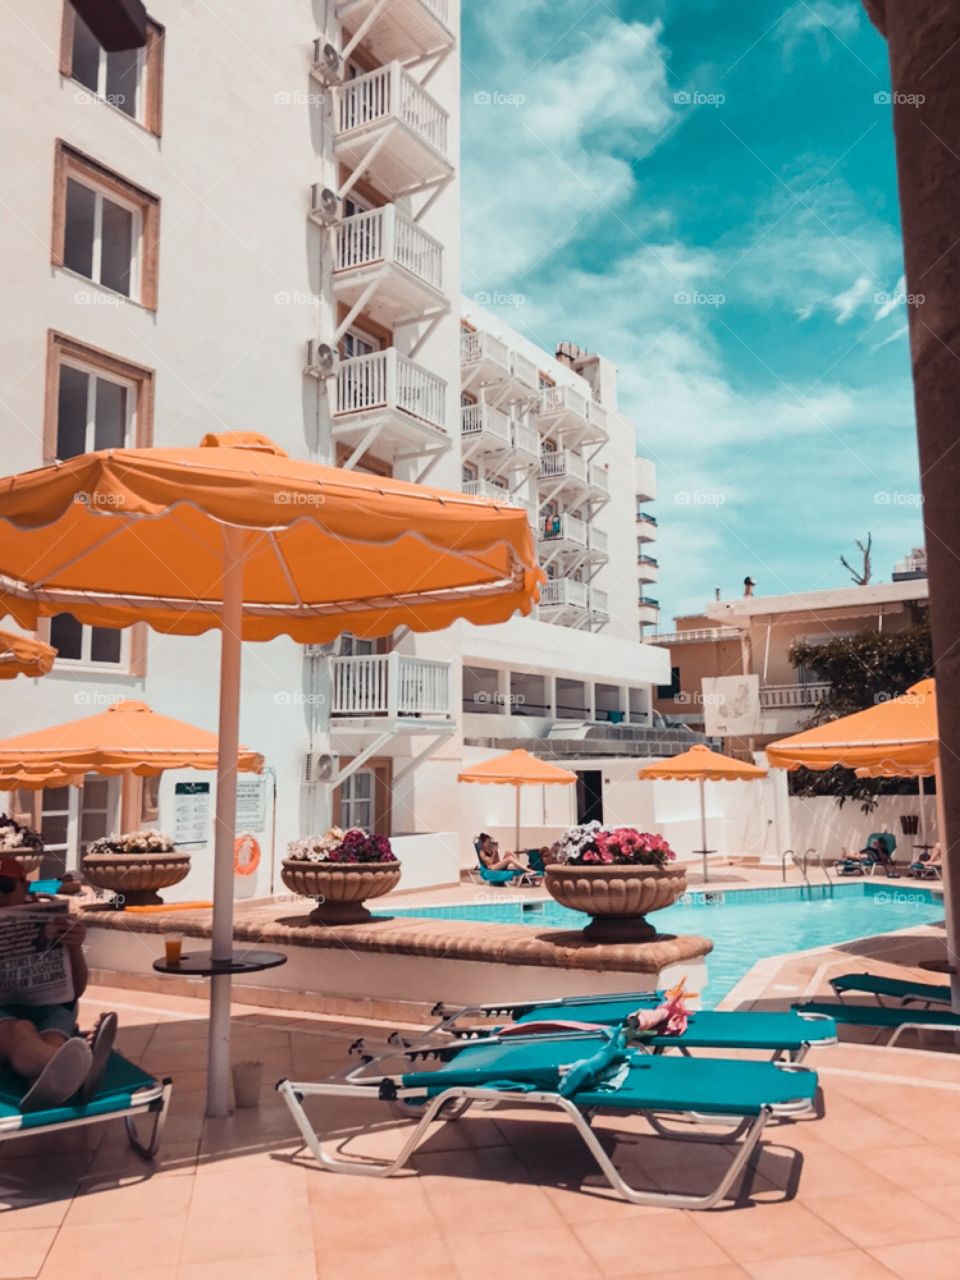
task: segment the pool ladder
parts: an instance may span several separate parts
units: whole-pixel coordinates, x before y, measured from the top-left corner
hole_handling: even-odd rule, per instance
[[[781,858],[782,880],[786,883],[787,875],[787,863],[788,857],[796,868],[800,871],[807,888],[812,889],[812,885],[808,875],[807,866],[810,856],[818,853],[815,848],[809,847],[801,857],[791,848],[784,851]],[[824,863],[820,864],[832,894],[833,882],[828,866]]]

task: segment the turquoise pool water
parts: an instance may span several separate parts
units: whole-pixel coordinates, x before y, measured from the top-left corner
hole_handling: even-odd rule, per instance
[[[943,920],[942,900],[924,888],[902,881],[860,882],[829,887],[692,891],[672,907],[656,913],[653,918],[661,932],[700,934],[714,940],[714,951],[707,957],[708,981],[702,993],[704,1008],[714,1007],[758,961],[768,956],[829,945]],[[489,901],[496,889],[484,889],[482,902],[443,907],[406,908],[392,911],[392,915],[467,920],[477,922],[524,924],[541,928],[580,929],[586,918],[553,902]]]

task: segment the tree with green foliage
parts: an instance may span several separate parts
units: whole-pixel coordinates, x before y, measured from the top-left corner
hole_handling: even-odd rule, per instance
[[[801,640],[791,647],[789,658],[794,667],[814,673],[817,680],[829,685],[829,692],[803,727],[815,727],[905,693],[914,683],[933,674],[932,646],[929,622],[926,617],[901,631],[885,632],[871,629],[816,645]],[[841,806],[848,798],[858,801],[865,812],[871,811],[879,794],[913,794],[917,782],[909,779],[859,779],[853,771],[837,766],[827,771],[801,769],[790,772],[790,793],[803,796],[833,795]]]

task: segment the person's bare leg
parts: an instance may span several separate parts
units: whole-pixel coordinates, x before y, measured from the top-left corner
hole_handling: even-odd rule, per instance
[[[33,1080],[40,1075],[44,1068],[64,1043],[64,1037],[56,1032],[39,1033],[30,1021],[19,1019],[5,1019],[0,1022],[0,1063],[9,1064],[16,1073],[29,1080]]]

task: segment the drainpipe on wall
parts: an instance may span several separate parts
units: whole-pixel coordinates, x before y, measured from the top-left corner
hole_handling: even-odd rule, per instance
[[[893,115],[904,245],[913,377],[930,592],[930,612],[941,745],[937,792],[942,824],[944,895],[953,1008],[960,1013],[958,934],[960,923],[960,718],[953,713],[960,702],[960,524],[957,518],[956,495],[960,487],[960,450],[956,449],[960,416],[960,246],[955,229],[960,199],[960,169],[950,143],[960,134],[960,78],[955,70],[960,39],[960,9],[955,0],[864,0],[866,9],[888,42],[894,100]]]

